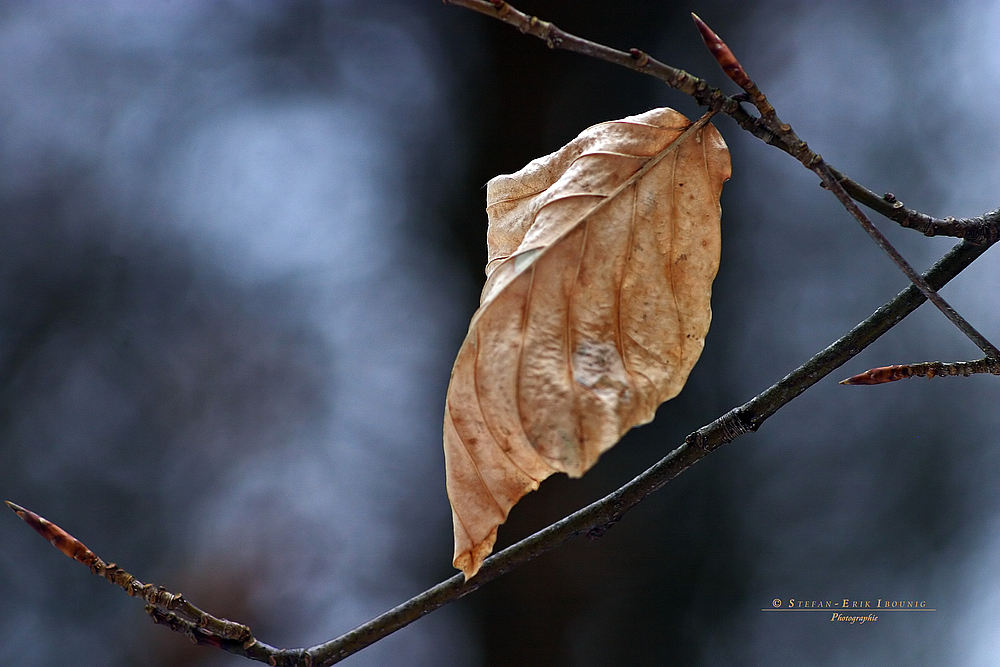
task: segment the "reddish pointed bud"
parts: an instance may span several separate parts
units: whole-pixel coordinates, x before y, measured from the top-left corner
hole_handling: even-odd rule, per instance
[[[710,29],[700,17],[693,13],[691,15],[706,45],[726,74],[731,79],[744,90],[749,90],[754,84],[732,52],[716,33]]]
[[[913,376],[909,366],[895,365],[891,366],[879,367],[869,370],[841,381],[840,384],[849,385],[871,385],[887,383],[907,378]]]
[[[4,502],[26,523],[63,553],[67,556],[84,564],[89,567],[96,561],[96,557],[84,544],[56,525],[44,518],[9,501]]]

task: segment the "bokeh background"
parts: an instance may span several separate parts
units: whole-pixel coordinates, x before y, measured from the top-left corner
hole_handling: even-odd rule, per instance
[[[666,105],[696,117],[696,105],[650,78],[546,47],[480,15],[431,1],[6,1],[0,16],[0,494],[60,523],[102,556],[221,615],[247,622],[264,642],[301,647],[331,638],[453,574],[440,428],[447,377],[484,280],[485,181],[557,148],[590,124]],[[838,373],[815,386],[753,433],[712,455],[639,506],[600,541],[575,540],[347,660],[350,665],[993,665],[1000,651],[1000,385],[995,378],[912,380],[881,387],[842,387],[835,380],[880,364],[977,358],[977,350],[926,305]],[[950,2],[537,0],[519,5],[568,30],[619,48],[637,47],[735,92],[704,48],[686,13],[694,9],[725,38],[788,122],[833,164],[867,185],[933,215],[973,215],[1000,206],[999,56],[1000,2]],[[501,548],[617,487],[677,446],[686,434],[764,389],[906,286],[904,279],[808,171],[721,118],[716,124],[731,147],[734,175],[723,193],[723,263],[715,287],[713,330],[685,391],[660,409],[656,422],[632,432],[581,481],[554,477],[519,504],[500,533]],[[56,552],[11,515],[0,520],[0,665],[215,666],[247,664],[243,659],[201,648],[149,622],[139,604]],[[826,615],[763,613],[773,599],[925,599],[936,613],[885,615],[865,626],[832,623]],[[1000,336],[1000,269],[990,252],[943,293],[995,343]],[[905,255],[924,269],[953,244],[881,224]]]

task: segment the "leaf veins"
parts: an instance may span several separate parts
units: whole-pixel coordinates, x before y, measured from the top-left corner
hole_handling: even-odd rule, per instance
[[[444,433],[448,493],[452,504],[455,535],[454,565],[472,578],[494,546],[498,528],[516,502],[554,472],[580,477],[632,427],[651,421],[658,406],[680,392],[701,352],[711,319],[710,296],[720,257],[720,193],[730,174],[729,150],[706,116],[693,124],[676,111],[664,108],[593,126],[553,154],[534,160],[517,173],[494,178],[487,186],[487,210],[489,218],[487,280],[478,309],[454,364],[446,403]]]

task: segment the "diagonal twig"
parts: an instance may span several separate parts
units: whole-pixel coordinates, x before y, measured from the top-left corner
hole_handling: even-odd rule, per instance
[[[831,191],[885,253],[892,259],[908,278],[921,292],[934,305],[965,335],[990,358],[1000,359],[1000,351],[936,292],[933,288],[928,285],[862,211],[834,176],[830,169],[818,154],[812,153],[802,141],[802,146],[817,159],[807,158],[802,162],[820,176],[824,185]]]
[[[570,51],[618,65],[657,78],[673,88],[691,96],[701,106],[719,108],[721,112],[731,117],[744,129],[765,142],[787,151],[780,139],[740,106],[739,102],[716,88],[709,85],[706,81],[683,70],[658,61],[639,49],[632,49],[627,53],[571,34],[546,21],[527,15],[502,0],[443,0],[444,3],[464,7],[499,20],[515,27],[520,31],[545,41],[549,48]]]
[[[621,518],[623,514],[712,451],[748,432],[757,430],[764,421],[811,386],[855,356],[926,301],[925,297],[911,285],[838,340],[751,400],[690,434],[682,445],[618,490],[485,560],[478,574],[468,582],[458,574],[361,626],[331,641],[308,649],[322,665],[331,665],[356,652],[446,604],[461,598],[492,580],[575,537],[585,534],[598,537]],[[939,289],[985,252],[989,246],[961,242],[923,275],[930,284]]]
[[[682,445],[618,490],[485,560],[477,576],[468,582],[459,573],[378,617],[330,641],[307,648],[277,649],[253,638],[246,626],[218,619],[194,607],[183,598],[138,582],[115,565],[105,565],[81,543],[45,520],[10,503],[13,510],[65,554],[88,565],[94,571],[150,603],[153,619],[202,643],[272,665],[284,667],[329,667],[435,610],[470,593],[494,579],[579,535],[600,536],[630,509],[710,453],[746,433],[757,430],[771,415],[866,348],[927,300],[912,284],[827,348],[746,403],[690,434]],[[962,241],[923,275],[929,284],[938,289],[962,271],[990,247]],[[226,631],[247,639],[227,639]],[[107,572],[121,573],[109,579]],[[215,627],[235,630],[214,631]],[[105,572],[94,565],[101,562]]]

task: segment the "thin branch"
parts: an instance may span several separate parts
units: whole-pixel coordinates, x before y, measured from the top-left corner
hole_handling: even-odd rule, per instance
[[[559,28],[551,23],[523,13],[505,2],[485,0],[442,0],[446,4],[460,6],[497,19],[546,42],[549,47],[581,54],[621,66],[656,78],[671,87],[692,97],[700,106],[715,107],[735,120],[740,127],[759,139],[790,154],[792,150],[781,137],[767,127],[761,118],[754,117],[740,106],[740,99],[726,95],[703,79],[658,61],[639,49],[621,51],[578,37]],[[880,196],[827,164],[834,177],[855,200],[904,227],[915,229],[928,236],[953,236],[978,244],[991,244],[1000,239],[1000,209],[972,218],[936,218],[905,207],[892,195]]]
[[[183,598],[138,582],[114,565],[105,565],[103,572],[93,564],[100,562],[84,545],[45,520],[10,503],[13,510],[65,554],[88,565],[96,573],[125,588],[130,595],[141,595],[153,608],[148,610],[155,621],[185,634],[199,643],[208,644],[272,665],[287,667],[326,667],[336,663],[444,605],[454,601],[519,566],[577,536],[600,537],[630,509],[712,451],[746,433],[757,430],[764,421],[803,392],[862,351],[924,302],[926,298],[911,285],[834,343],[757,396],[687,436],[683,444],[647,470],[611,494],[486,559],[477,576],[468,582],[459,573],[378,617],[333,640],[304,649],[277,649],[254,639],[246,626],[218,619],[190,605]],[[924,274],[925,280],[936,289],[944,286],[990,247],[962,241]],[[106,571],[122,573],[108,578]],[[119,580],[133,583],[124,586]]]
[[[551,23],[526,14],[503,1],[492,2],[488,0],[443,0],[444,3],[464,7],[499,20],[515,27],[522,33],[531,35],[545,41],[549,48],[569,51],[612,63],[656,78],[673,88],[694,98],[699,105],[718,109],[731,117],[744,129],[765,142],[787,151],[782,142],[756,118],[741,107],[738,100],[728,96],[718,89],[711,86],[704,80],[685,71],[665,64],[636,49],[625,52],[576,36],[557,27]]]
[[[988,374],[1000,375],[1000,359],[992,358],[985,358],[973,361],[947,363],[943,362],[927,362],[912,364],[887,366],[870,369],[864,372],[841,381],[840,384],[849,385],[867,385],[882,384],[912,377],[962,376],[966,377],[976,374]]]
[[[7,505],[27,524],[67,556],[87,566],[91,572],[124,589],[129,596],[142,598],[147,604],[145,609],[156,623],[163,624],[185,635],[196,644],[211,646],[272,665],[312,667],[309,657],[302,649],[285,650],[277,649],[256,640],[247,626],[210,615],[187,601],[182,594],[175,594],[149,583],[144,584],[114,563],[105,563],[80,541],[58,526],[44,518],[7,500]]]
[[[800,139],[789,124],[782,122],[765,95],[751,79],[729,48],[697,15],[691,14],[707,46],[727,75],[744,90],[761,115],[761,122],[779,138],[789,150],[789,154],[799,160],[801,164],[818,175],[826,189],[830,190],[877,244],[896,264],[913,284],[961,331],[990,358],[1000,358],[1000,351],[969,323],[927,284],[861,210],[820,155],[811,150],[806,143]]]
[[[891,193],[886,193],[881,196],[848,178],[830,166],[832,174],[855,200],[903,227],[916,230],[929,237],[938,236],[947,236],[964,239],[971,243],[985,243],[992,244],[1000,240],[1000,208],[982,215],[971,218],[958,218],[949,217],[939,219],[908,208]]]

